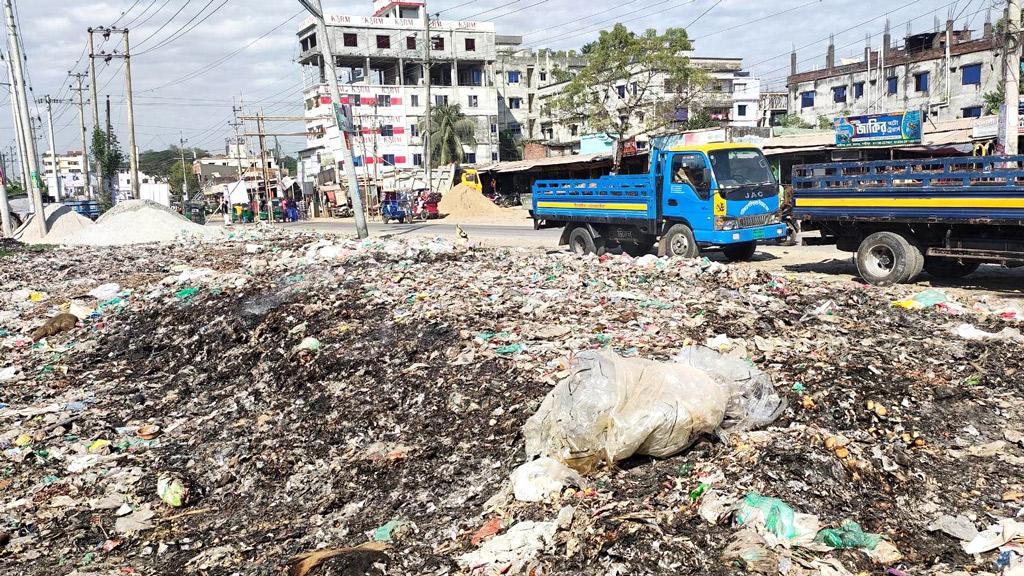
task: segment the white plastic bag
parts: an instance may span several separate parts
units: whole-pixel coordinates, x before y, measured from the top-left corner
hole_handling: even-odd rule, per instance
[[[664,457],[677,453],[688,446],[701,434],[719,431],[725,426],[747,428],[770,422],[781,412],[783,404],[766,376],[738,361],[704,348],[688,348],[679,355],[674,363],[622,357],[609,352],[587,351],[575,357],[570,375],[549,392],[536,413],[528,419],[523,429],[528,457],[549,456],[585,473],[601,461],[616,462],[637,454]]]
[[[582,487],[584,483],[583,478],[575,471],[556,460],[544,457],[524,463],[515,469],[511,475],[513,491],[516,500],[527,502],[537,502],[542,501],[553,493],[559,492],[567,485]]]

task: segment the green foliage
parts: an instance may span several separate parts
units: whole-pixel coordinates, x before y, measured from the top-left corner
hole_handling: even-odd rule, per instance
[[[510,161],[521,160],[523,157],[523,145],[522,140],[518,138],[509,130],[503,130],[499,132],[499,156],[502,161]]]
[[[797,128],[810,129],[815,127],[813,125],[805,121],[798,115],[785,114],[778,118],[776,125],[780,127]]]
[[[708,111],[702,108],[698,113],[691,116],[680,128],[684,131],[697,130],[711,128],[716,128],[721,126],[723,122],[713,119]]]
[[[564,120],[579,120],[586,132],[604,132],[616,138],[619,145],[630,138],[659,131],[675,122],[675,110],[688,106],[695,94],[706,82],[706,75],[691,63],[685,54],[693,48],[686,31],[681,28],[667,28],[662,35],[652,28],[640,34],[629,31],[623,24],[617,24],[610,30],[602,31],[596,41],[584,47],[586,64],[568,83],[560,96],[554,99],[554,108]],[[666,85],[678,88],[670,92],[662,90]]]
[[[983,95],[984,107],[984,115],[990,115],[998,114],[1001,106],[1003,105],[1005,96],[1005,86],[1003,82],[999,82],[996,89]],[[1024,77],[1019,82],[1021,94],[1024,94]]]
[[[121,167],[125,160],[125,156],[121,150],[115,134],[107,134],[97,126],[93,130],[91,150],[93,155],[93,165],[94,169],[101,180],[101,192],[96,199],[104,212],[114,205],[112,196],[113,184]]]
[[[194,199],[201,195],[200,184],[190,161],[187,157],[184,166],[181,162],[179,157],[179,161],[172,164],[167,175],[171,198],[173,203],[181,203],[183,194],[183,172],[188,182],[188,190],[190,199]]]
[[[474,147],[478,144],[475,137],[476,127],[476,122],[463,114],[458,104],[436,106],[432,108],[429,136],[429,144],[431,148],[431,162],[433,167],[463,162],[464,157],[463,146]],[[421,134],[428,134],[426,119],[420,122],[419,130]]]
[[[287,169],[290,176],[295,177],[298,171],[297,169],[298,161],[295,157],[289,155],[281,158],[281,167]]]
[[[164,178],[168,178],[172,167],[181,160],[182,149],[174,145],[165,150],[147,150],[139,154],[139,171],[148,175]],[[203,158],[211,155],[208,151],[195,148],[186,148],[184,152],[186,163],[194,158]]]

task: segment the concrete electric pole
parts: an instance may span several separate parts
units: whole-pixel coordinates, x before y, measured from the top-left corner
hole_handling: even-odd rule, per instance
[[[60,202],[63,198],[63,185],[60,172],[60,164],[57,155],[54,136],[52,106],[53,103],[71,103],[71,100],[56,100],[47,95],[44,98],[35,100],[38,103],[43,103],[46,105],[48,126],[49,146],[52,160],[54,165],[55,185],[55,198]]]
[[[30,181],[26,183],[26,191],[29,191],[35,208],[35,219],[41,238],[47,234],[47,226],[41,191],[36,181],[38,177],[38,166],[36,162],[36,146],[32,134],[28,106],[27,91],[24,79],[22,64],[23,60],[15,22],[12,0],[4,0],[4,8],[7,25],[9,52],[13,75],[11,82],[14,86],[19,108],[20,118],[15,120],[22,125],[25,134],[26,156]]]
[[[1004,43],[1004,92],[1005,118],[1003,140],[1004,138],[1004,154],[1013,155],[1018,154],[1019,122],[1019,90],[1021,47],[1021,10],[1019,0],[1009,0],[1007,8],[1006,29]]]
[[[340,105],[341,101],[336,69],[327,28],[320,0],[299,0],[300,4],[313,15],[317,23],[317,35],[324,63],[326,80],[333,105],[335,119],[338,129],[339,146],[341,150],[343,169],[347,177],[348,188],[353,207],[358,237],[362,239],[368,237],[367,223],[351,150],[346,140],[347,136],[344,130]]]
[[[426,90],[425,107],[425,129],[421,135],[424,146],[424,163],[428,193],[433,193],[433,186],[431,158],[431,144],[430,139],[432,118],[431,73],[431,46],[430,17],[424,3],[423,10],[423,18],[425,37],[423,51],[424,55],[423,72]]]
[[[97,58],[108,61],[114,58],[123,58],[125,66],[126,98],[128,125],[129,147],[130,181],[132,198],[139,199],[138,156],[138,151],[136,146],[131,69],[131,60],[128,29],[111,27],[100,27],[98,28],[89,28],[90,42],[91,70],[93,70],[93,97],[96,98],[94,63]],[[95,32],[102,33],[105,38],[115,33],[120,33],[123,37],[123,52],[114,51],[110,53],[104,51],[98,54],[93,53],[92,44],[92,37]],[[94,105],[94,111],[98,117],[98,110]]]
[[[189,201],[189,194],[187,176],[187,171],[184,154],[184,146],[187,140],[183,138],[183,132],[179,137],[179,149],[183,174],[182,175],[183,180],[182,197],[182,207],[183,213],[186,212],[186,207]]]
[[[27,155],[23,130],[23,126],[20,121],[20,107],[13,82],[9,82],[9,97],[14,124],[15,140],[19,169],[22,185],[22,189],[26,191],[29,190],[29,183],[30,179],[28,169],[28,164],[26,160]],[[13,68],[10,57],[5,59],[9,78],[14,78]]]
[[[82,85],[83,78],[87,75],[83,73],[77,73],[71,74],[69,71],[70,76],[76,79],[77,87],[73,86],[70,89],[78,93],[78,104],[80,119],[81,142],[83,158],[83,165],[85,180],[85,189],[87,198],[91,198],[95,197],[91,174],[91,160],[89,157],[87,141],[88,141],[88,135],[85,122],[85,114],[83,96],[84,89]]]

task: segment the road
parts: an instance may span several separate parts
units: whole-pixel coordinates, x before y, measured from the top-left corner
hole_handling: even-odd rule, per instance
[[[477,223],[459,223],[461,227],[472,243],[491,246],[545,247],[556,248],[561,230],[552,228],[539,230],[535,230],[529,225]],[[455,222],[439,221],[430,221],[404,224],[369,222],[368,227],[371,236],[439,236],[451,239],[456,237]],[[350,219],[336,220],[317,219],[286,224],[283,226],[295,228],[342,234],[354,234],[355,229],[354,221]]]
[[[821,280],[843,282],[852,280],[859,281],[852,254],[839,251],[833,246],[761,246],[752,261],[741,265],[774,272],[814,277]],[[984,265],[967,279],[952,281],[934,279],[924,273],[915,284],[917,289],[936,288],[953,293],[988,294],[1004,297],[1024,298],[1024,268],[1009,270],[993,265]],[[529,224],[459,223],[474,245],[555,249],[562,229],[552,228],[533,230]],[[371,236],[439,236],[451,239],[456,239],[455,222],[439,221],[429,221],[415,224],[387,224],[372,222],[368,224]],[[350,235],[355,233],[352,219],[336,220],[319,219],[282,225],[298,229]],[[709,250],[702,254],[715,261],[726,261],[720,252]]]

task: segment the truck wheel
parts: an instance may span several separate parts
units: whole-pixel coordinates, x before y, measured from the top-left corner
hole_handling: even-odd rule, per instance
[[[936,257],[926,257],[924,261],[924,269],[931,275],[938,278],[949,279],[958,279],[963,278],[977,270],[980,265],[978,262],[966,262]]]
[[[573,252],[580,255],[591,254],[602,255],[605,251],[605,243],[603,238],[594,238],[586,227],[580,226],[573,229],[570,233],[568,239],[568,243]]]
[[[919,253],[918,249],[910,244],[906,238],[894,232],[883,231],[871,234],[861,242],[856,255],[856,263],[860,276],[868,283],[879,286],[889,286],[906,281],[914,270],[917,263],[915,252]]]
[[[673,224],[665,233],[661,240],[661,245],[659,248],[659,255],[676,256],[687,258],[694,258],[698,256],[699,250],[692,231],[686,224]]]
[[[742,243],[732,244],[723,246],[723,252],[726,258],[731,262],[748,261],[752,258],[756,250],[756,242],[746,242]]]
[[[906,238],[911,248],[911,255],[913,259],[912,265],[908,272],[907,278],[903,281],[906,283],[911,283],[916,281],[923,271],[925,262],[924,250],[920,246],[914,238]]]

